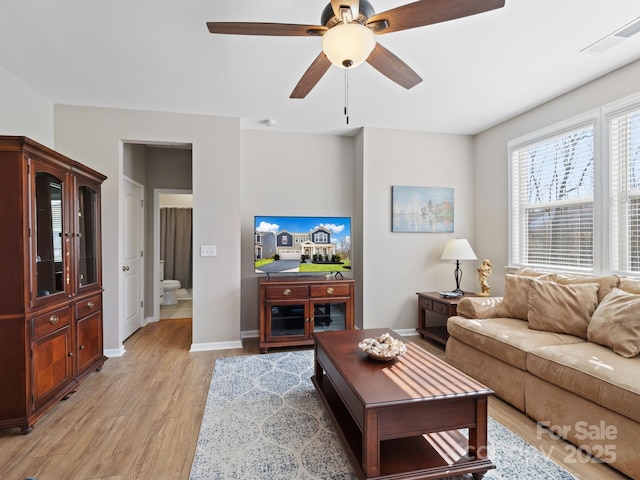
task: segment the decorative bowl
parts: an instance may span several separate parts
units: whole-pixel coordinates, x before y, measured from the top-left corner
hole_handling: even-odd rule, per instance
[[[386,333],[376,338],[368,338],[364,339],[358,343],[358,348],[368,354],[370,358],[381,361],[390,361],[400,356],[405,353],[407,349],[405,344],[401,341],[393,338],[390,334]]]

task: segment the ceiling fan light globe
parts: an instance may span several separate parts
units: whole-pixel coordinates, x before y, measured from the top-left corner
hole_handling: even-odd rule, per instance
[[[368,57],[375,47],[376,43],[375,35],[368,27],[356,22],[339,24],[331,28],[324,34],[322,42],[322,49],[325,54],[332,64],[340,68],[354,68],[366,61]]]

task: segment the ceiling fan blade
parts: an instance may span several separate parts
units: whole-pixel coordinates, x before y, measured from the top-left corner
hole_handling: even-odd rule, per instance
[[[342,20],[342,16],[340,11],[341,7],[347,7],[351,9],[352,20],[354,20],[358,17],[359,13],[359,0],[331,0],[332,8],[335,16],[338,20]]]
[[[252,22],[207,22],[207,26],[210,32],[214,34],[260,35],[267,36],[321,36],[326,32],[327,28],[323,26],[313,25],[289,24]]]
[[[396,83],[407,89],[409,89],[421,82],[422,78],[412,69],[408,65],[389,50],[377,43],[375,48],[369,56],[367,62],[381,73]]]
[[[375,33],[387,33],[419,27],[473,15],[500,8],[504,6],[506,0],[420,0],[371,16],[367,22],[368,26],[383,25],[387,22],[386,28],[378,28]]]
[[[307,94],[311,91],[326,72],[332,64],[323,52],[319,54],[304,74],[294,89],[289,98],[305,98]]]

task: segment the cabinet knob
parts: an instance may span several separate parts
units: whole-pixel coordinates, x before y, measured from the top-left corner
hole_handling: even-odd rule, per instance
[[[69,352],[68,355],[69,357],[73,357],[73,352]]]
[[[122,269],[122,271],[126,271],[130,270],[130,267],[126,266],[123,266]]]
[[[335,291],[333,287],[329,287],[328,289],[327,287],[326,293],[330,295],[334,294],[334,290]]]
[[[283,295],[285,296],[289,296],[291,294],[291,290],[287,288],[283,290]]]
[[[85,346],[84,345],[80,345],[79,349],[82,350],[86,349],[85,348]]]
[[[60,318],[56,315],[51,315],[49,320],[52,325],[56,325],[58,323],[59,319]]]
[[[94,308],[95,304],[95,303],[91,301],[87,303],[87,307],[90,309]]]

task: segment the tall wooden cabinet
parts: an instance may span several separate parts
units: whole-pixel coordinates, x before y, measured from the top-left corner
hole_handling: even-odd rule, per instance
[[[103,355],[102,326],[102,287],[100,205],[100,188],[105,176],[25,137],[0,136],[0,171],[3,177],[0,192],[0,249],[3,259],[0,280],[0,428],[19,427],[23,433],[30,433],[36,420],[58,401],[74,391],[83,377],[102,367],[107,358]]]

